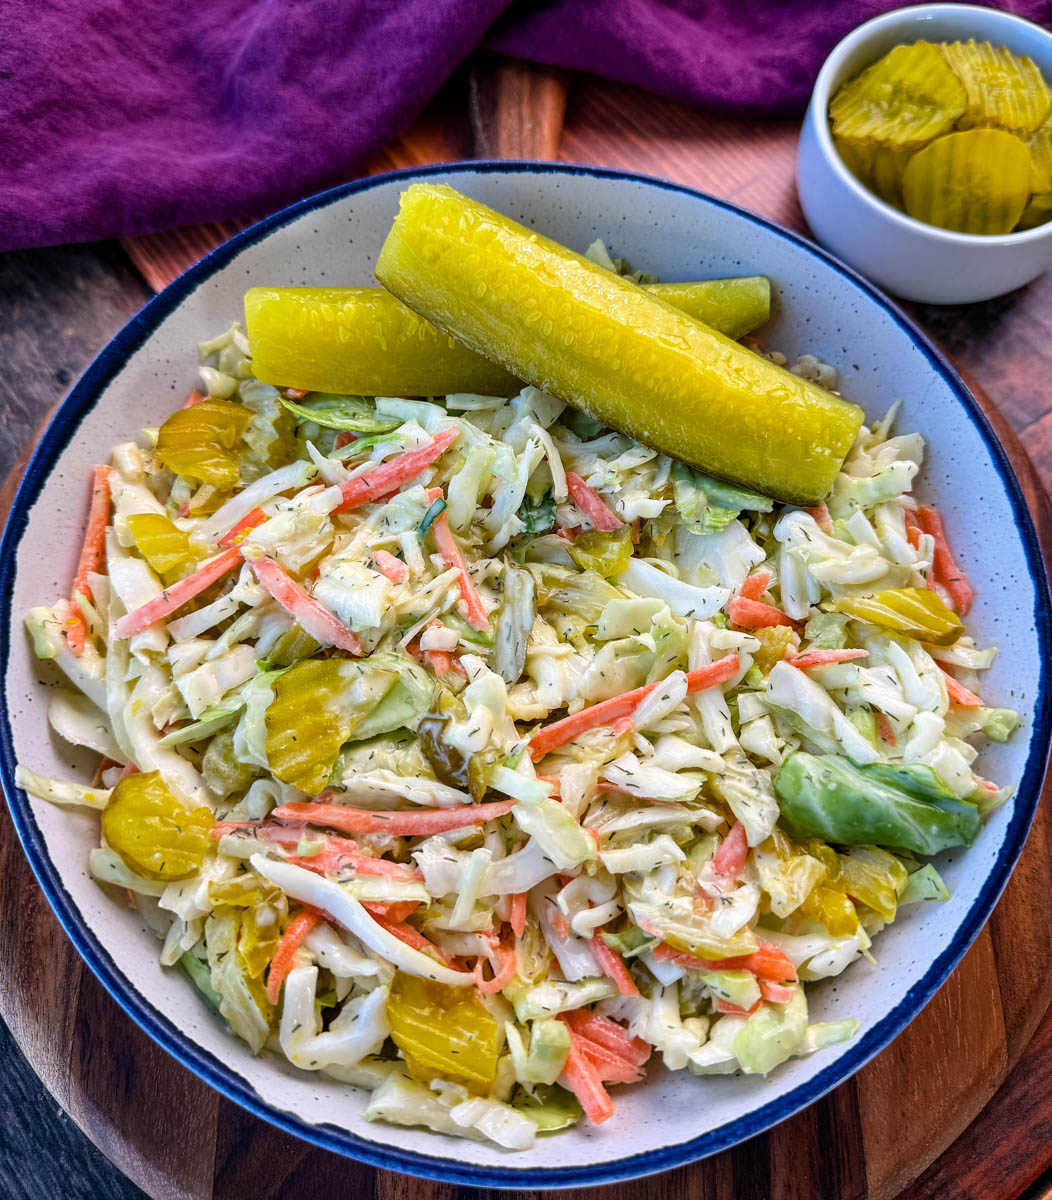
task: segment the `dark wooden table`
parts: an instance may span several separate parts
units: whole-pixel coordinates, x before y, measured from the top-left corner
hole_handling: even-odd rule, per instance
[[[9,471],[45,414],[100,347],[149,296],[170,268],[174,244],[189,261],[207,249],[215,234],[194,230],[177,239],[146,239],[127,245],[108,243],[20,252],[0,257],[0,348],[4,364],[0,418],[0,479]],[[721,194],[794,227],[802,224],[792,185],[793,123],[720,120],[639,92],[586,77],[573,80],[561,143],[547,147],[547,156],[632,168],[676,179]],[[1047,490],[1052,485],[1052,274],[1017,293],[988,304],[955,308],[917,307],[914,314],[961,366],[994,400],[1023,441]],[[909,1190],[909,1197],[984,1200],[996,1176],[1023,1182],[1013,1193],[1023,1200],[1052,1200],[1052,1177],[1034,1178],[1048,1161],[1052,1124],[1052,1019],[1048,1016],[996,1099],[965,1134]],[[69,1121],[44,1089],[0,1025],[0,1194],[13,1200],[118,1200],[142,1196]],[[390,148],[373,169],[482,154],[513,156],[524,148],[506,130],[487,128],[486,114],[496,103],[493,75],[477,74],[471,97],[467,72],[459,75],[415,127]],[[511,99],[522,107],[522,126],[561,101],[561,89],[534,75]],[[972,1176],[960,1172],[962,1155],[977,1159]],[[399,1194],[388,1175],[382,1196]],[[473,102],[476,118],[474,133],[467,116]],[[349,1191],[359,1176],[349,1167]],[[437,1187],[435,1197],[453,1191]]]

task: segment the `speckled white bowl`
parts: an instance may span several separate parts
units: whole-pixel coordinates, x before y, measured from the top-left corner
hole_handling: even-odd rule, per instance
[[[750,1137],[795,1112],[854,1072],[903,1028],[945,979],[986,919],[1022,846],[1038,794],[1050,735],[1042,672],[1049,657],[1049,608],[1043,565],[1020,489],[990,429],[958,377],[916,329],[868,285],[804,240],[723,202],[661,181],[595,169],[531,164],[466,164],[367,179],[298,204],[231,240],[153,299],[94,361],[53,420],[26,474],[0,546],[0,659],[6,690],[0,726],[0,772],[15,826],[48,899],[89,966],[134,1020],[196,1074],[259,1116],[318,1145],[388,1168],[469,1184],[521,1188],[593,1185],[674,1167]],[[239,316],[244,288],[256,284],[365,284],[405,184],[419,177],[445,181],[577,248],[601,235],[615,252],[669,280],[749,273],[769,274],[777,297],[775,318],[764,339],[789,355],[812,351],[842,368],[844,393],[877,418],[897,397],[906,397],[904,425],[924,433],[932,449],[920,491],[937,501],[979,593],[972,623],[982,641],[997,640],[1002,652],[988,679],[989,696],[1022,708],[1027,721],[1013,742],[985,753],[984,773],[1020,784],[1016,799],[996,813],[968,854],[946,853],[938,863],[954,893],[949,903],[910,909],[880,938],[877,964],[857,963],[842,978],[811,989],[813,1018],[857,1017],[862,1029],[854,1041],[787,1064],[770,1078],[700,1078],[653,1068],[645,1085],[618,1091],[616,1119],[544,1139],[527,1154],[362,1121],[363,1094],[264,1056],[257,1060],[209,1014],[184,976],[159,967],[156,944],[132,913],[88,878],[85,855],[97,836],[96,820],[28,800],[12,783],[16,757],[49,774],[66,775],[75,756],[48,733],[42,675],[20,624],[26,608],[65,593],[73,570],[90,465],[105,459],[113,442],[161,419],[195,382],[195,344]]]
[[[831,251],[892,294],[916,301],[947,304],[968,303],[998,296],[1033,280],[1052,264],[1052,221],[1026,231],[995,236],[974,236],[941,229],[916,220],[881,200],[852,175],[834,146],[827,117],[829,101],[841,84],[897,45],[922,39],[930,41],[987,40],[1034,59],[1047,80],[1052,80],[1052,34],[1036,24],[1007,12],[968,4],[936,3],[899,9],[873,19],[856,28],[833,49],[819,73],[801,131],[797,161],[797,187],[803,211],[816,238]]]

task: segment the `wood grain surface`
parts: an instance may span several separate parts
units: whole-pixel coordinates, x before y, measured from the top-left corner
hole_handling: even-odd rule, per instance
[[[1046,966],[1052,938],[1049,801],[1045,799],[1020,862],[994,915],[949,981],[906,1032],[852,1080],[772,1132],[693,1167],[602,1191],[612,1200],[887,1200],[906,1189],[909,1200],[1016,1200],[1052,1162],[1052,1017],[1039,1025],[1052,989]],[[298,1142],[221,1099],[156,1047],[124,1016],[82,965],[48,909],[5,822],[0,822],[0,1010],[46,1085],[82,1129],[124,1172],[156,1200],[289,1200],[368,1196],[384,1200],[467,1200],[474,1192],[372,1170]],[[564,76],[491,60],[475,62],[369,170],[495,153],[552,157],[648,171],[723,195],[796,228],[803,227],[792,184],[796,124],[735,121],[693,111],[653,96],[586,77],[574,79],[568,98]],[[973,378],[977,394],[1017,468],[1047,551],[1052,543],[1046,492],[1052,481],[1052,392],[1038,385],[1052,367],[1052,283],[1046,278],[1002,301],[966,309],[919,309],[917,316]],[[208,226],[125,241],[125,249],[151,287],[159,287],[229,233],[230,227]],[[1033,471],[1012,428],[1021,433],[1041,472]],[[0,500],[9,503],[17,465]]]

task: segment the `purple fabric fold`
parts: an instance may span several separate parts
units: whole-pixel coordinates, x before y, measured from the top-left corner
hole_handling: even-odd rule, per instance
[[[475,46],[598,74],[707,107],[763,115],[802,112],[816,72],[832,45],[856,24],[896,5],[893,0],[555,0],[508,5],[505,0],[203,0],[177,7],[166,0],[6,0],[0,9],[0,250],[147,232],[182,224],[260,214],[348,177],[406,127]],[[999,6],[1052,25],[1052,0],[1012,0]]]

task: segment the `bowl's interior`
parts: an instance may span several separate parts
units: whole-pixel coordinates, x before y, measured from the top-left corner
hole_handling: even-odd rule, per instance
[[[107,458],[112,443],[162,419],[195,382],[195,344],[238,318],[244,288],[256,284],[366,284],[406,178],[378,179],[316,203],[225,249],[158,300],[93,370],[68,404],[83,415],[51,428],[7,536],[17,558],[10,596],[4,784],[53,902],[92,965],[135,1016],[211,1082],[297,1131],[312,1125],[323,1144],[406,1170],[519,1186],[609,1178],[669,1166],[751,1135],[801,1106],[859,1066],[917,1012],[977,931],[1007,876],[1031,814],[1044,757],[1044,717],[1034,731],[1043,652],[1042,581],[1033,536],[1014,483],[955,379],[872,292],[807,244],[727,206],[666,184],[574,168],[466,167],[431,173],[578,249],[600,235],[614,252],[668,280],[763,272],[772,278],[779,303],[765,342],[790,356],[810,351],[841,367],[843,393],[876,417],[904,397],[903,429],[920,429],[932,449],[920,491],[937,501],[979,593],[972,621],[980,642],[997,641],[1002,650],[988,682],[988,695],[1023,709],[1027,723],[1010,745],[992,747],[983,757],[983,773],[997,780],[1026,781],[1019,797],[996,813],[971,851],[944,855],[938,863],[954,893],[949,903],[907,910],[876,942],[877,964],[858,963],[839,979],[813,989],[812,1019],[859,1018],[862,1029],[855,1041],[782,1066],[772,1078],[696,1078],[655,1069],[644,1086],[619,1090],[617,1117],[598,1130],[582,1126],[519,1155],[418,1131],[361,1122],[362,1093],[289,1067],[270,1055],[255,1059],[209,1015],[184,977],[159,967],[156,945],[131,912],[88,878],[85,857],[96,836],[95,819],[28,802],[11,787],[11,749],[36,770],[62,776],[75,760],[47,731],[41,673],[20,626],[25,609],[64,593],[72,574],[90,466]]]
[[[827,113],[830,101],[840,86],[896,46],[922,40],[938,43],[973,39],[1007,47],[1012,53],[1032,58],[1046,79],[1052,82],[1052,33],[1031,22],[1002,11],[968,4],[949,3],[919,5],[894,11],[875,18],[854,30],[831,52],[816,81],[812,102],[817,119],[819,141],[827,157],[834,162],[856,192],[891,216],[940,239],[964,244],[988,244],[990,237],[953,232],[918,221],[890,205],[861,183],[843,162],[833,142]],[[1020,232],[997,236],[997,241],[1035,241],[1052,235],[1052,223]]]

